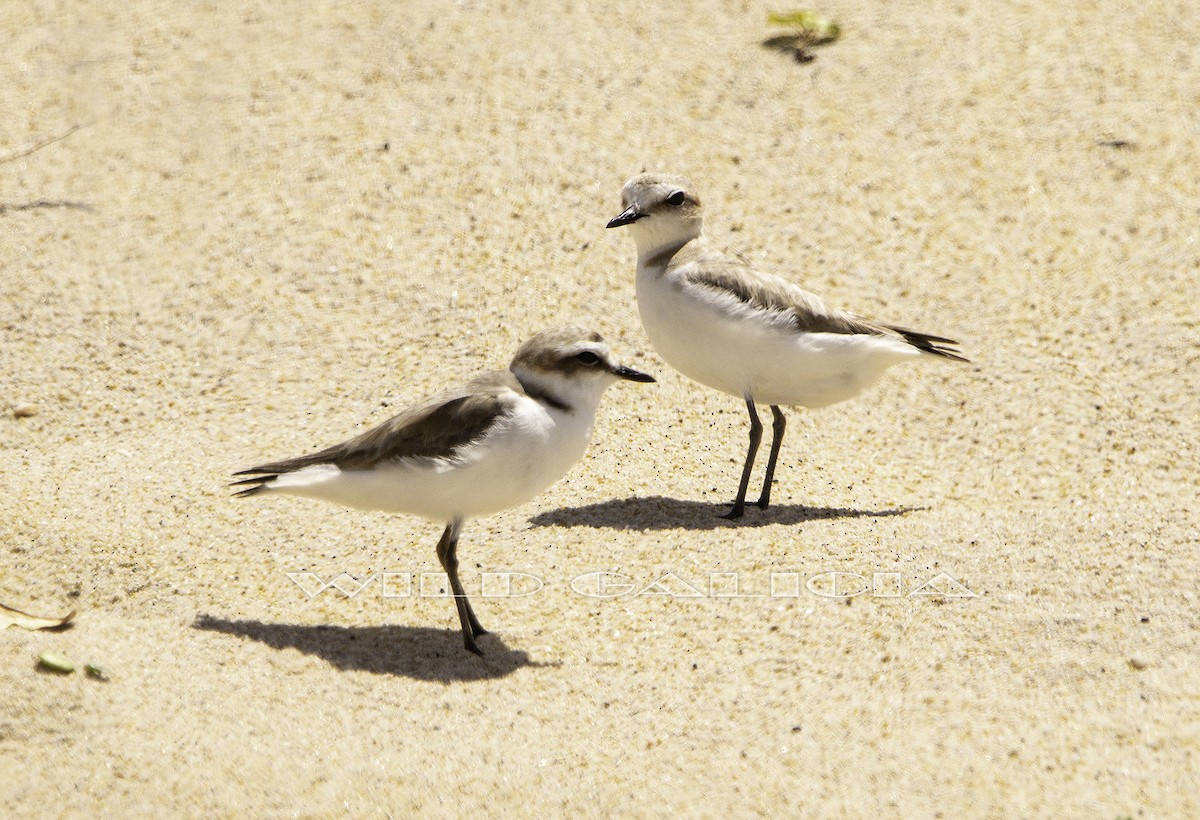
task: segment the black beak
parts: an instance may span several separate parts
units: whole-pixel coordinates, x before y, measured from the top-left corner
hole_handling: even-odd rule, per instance
[[[653,383],[657,380],[650,375],[625,366],[620,366],[612,370],[613,374],[620,378],[636,382],[649,383]]]
[[[639,212],[635,205],[631,205],[619,215],[610,220],[605,227],[609,228],[613,228],[631,224],[647,215]]]

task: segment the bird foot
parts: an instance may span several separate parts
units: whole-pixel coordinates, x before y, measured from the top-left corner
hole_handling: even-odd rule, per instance
[[[468,651],[482,658],[483,654],[482,652],[471,635],[465,632],[463,633],[464,643],[464,648]]]

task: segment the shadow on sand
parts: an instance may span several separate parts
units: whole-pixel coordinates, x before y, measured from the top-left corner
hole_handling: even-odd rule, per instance
[[[926,509],[922,507],[904,507],[880,510],[816,507],[785,504],[773,505],[764,511],[751,504],[747,506],[745,515],[734,522],[719,517],[730,509],[731,504],[681,500],[660,496],[648,496],[612,500],[575,507],[564,507],[538,514],[530,519],[533,526],[585,527],[636,530],[659,530],[674,529],[707,530],[725,528],[759,527],[777,524],[793,525],[816,520],[869,517],[883,518]]]
[[[276,624],[250,620],[228,620],[201,614],[192,625],[196,629],[254,639],[275,649],[295,648],[306,654],[319,657],[341,670],[396,675],[435,682],[470,681],[501,678],[522,667],[544,665],[532,662],[524,651],[508,649],[496,634],[482,635],[477,641],[485,655],[481,658],[464,650],[459,630],[388,625],[373,627],[348,627],[325,625]]]

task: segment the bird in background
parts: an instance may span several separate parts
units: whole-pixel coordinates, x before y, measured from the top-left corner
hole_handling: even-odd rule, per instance
[[[600,334],[580,328],[560,328],[540,332],[519,347],[508,370],[484,374],[462,386],[415,405],[357,437],[312,454],[263,464],[234,474],[249,477],[235,482],[238,497],[280,493],[320,499],[359,509],[409,513],[446,524],[435,551],[451,585],[466,650],[482,655],[475,638],[487,633],[473,611],[458,575],[457,543],[466,519],[489,514],[526,502],[561,478],[582,456],[591,439],[596,410],[604,390],[616,381],[655,382],[653,377],[618,363]]]
[[[786,422],[781,406],[823,407],[852,398],[876,382],[888,367],[906,361],[924,359],[966,362],[952,339],[871,321],[836,307],[779,276],[763,272],[715,248],[704,234],[702,204],[691,183],[681,176],[645,172],[629,180],[622,189],[622,212],[607,223],[608,229],[628,225],[637,247],[636,294],[642,323],[654,347],[668,364],[701,384],[743,399],[750,417],[749,445],[734,505],[723,517],[736,520],[744,514],[747,491],[763,432],[756,405],[770,405],[773,420],[773,438],[758,507],[767,509]]]

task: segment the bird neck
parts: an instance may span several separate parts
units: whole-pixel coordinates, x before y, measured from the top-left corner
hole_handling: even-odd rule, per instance
[[[686,239],[681,241],[664,245],[646,252],[639,251],[639,267],[648,270],[664,270],[678,252],[684,248],[693,239]]]
[[[594,414],[602,394],[607,386],[607,381],[599,379],[569,377],[552,371],[527,369],[522,367],[515,367],[512,372],[528,396],[550,411],[565,414],[573,414],[580,412],[590,416]]]
[[[634,234],[638,250],[638,263],[640,268],[655,269],[664,268],[677,253],[693,241],[703,240],[702,230],[698,224],[694,230],[667,232],[647,229]]]

